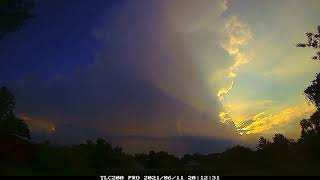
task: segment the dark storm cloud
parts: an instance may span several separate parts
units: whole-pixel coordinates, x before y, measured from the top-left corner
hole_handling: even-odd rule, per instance
[[[70,143],[82,141],[86,138],[92,138],[102,136],[122,146],[130,152],[146,149],[155,148],[159,145],[159,149],[168,150],[172,152],[198,152],[218,151],[233,143],[237,136],[234,126],[220,123],[218,117],[221,106],[214,93],[214,87],[210,87],[207,81],[209,69],[198,67],[197,62],[203,62],[202,55],[213,50],[207,46],[212,45],[216,53],[226,56],[224,52],[214,41],[218,41],[218,37],[206,38],[207,29],[201,30],[202,25],[193,26],[193,22],[202,18],[194,19],[184,19],[182,14],[176,14],[177,3],[171,4],[169,0],[162,3],[156,1],[145,1],[145,5],[130,2],[118,13],[106,20],[106,26],[95,30],[94,33],[102,45],[97,51],[96,59],[91,64],[65,76],[63,74],[49,79],[36,74],[22,78],[12,86],[17,96],[18,113],[25,114],[32,118],[52,121],[56,127],[56,132],[53,138],[56,142]],[[216,70],[227,62],[215,61],[210,71]],[[177,20],[171,21],[170,17],[176,17],[182,24],[171,25]],[[192,0],[186,8],[192,8]],[[189,34],[190,30],[196,32]],[[199,15],[201,11],[197,11]]]

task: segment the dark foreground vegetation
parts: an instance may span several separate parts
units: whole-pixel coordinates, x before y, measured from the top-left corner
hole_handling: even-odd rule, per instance
[[[148,174],[152,175],[157,174],[179,174],[183,175],[194,174],[229,175],[319,175],[320,145],[319,135],[305,139],[301,139],[297,142],[290,141],[280,134],[278,134],[273,137],[273,142],[269,142],[262,137],[256,151],[245,147],[236,146],[221,153],[207,154],[186,154],[181,159],[162,151],[158,152],[151,151],[147,154],[143,153],[139,154],[131,155],[123,153],[121,148],[112,146],[101,138],[94,142],[89,141],[83,144],[70,146],[65,146],[51,145],[47,142],[41,143],[30,143],[20,137],[14,136],[1,137],[2,148],[1,155],[0,175],[90,175],[113,174],[129,175],[132,174]],[[11,139],[5,143],[4,139]]]

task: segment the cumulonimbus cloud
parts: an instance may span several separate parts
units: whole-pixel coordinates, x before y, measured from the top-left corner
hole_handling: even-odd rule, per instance
[[[138,3],[131,1],[114,16],[106,20],[104,27],[99,28],[94,31],[102,45],[97,51],[96,58],[93,63],[69,77],[60,77],[50,81],[39,78],[23,79],[17,88],[20,113],[28,114],[29,120],[49,117],[54,120],[56,136],[75,133],[86,134],[81,129],[94,129],[100,135],[111,137],[126,137],[126,143],[132,137],[165,138],[182,139],[177,137],[201,137],[226,140],[226,145],[238,138],[234,124],[224,124],[219,121],[219,113],[223,108],[215,93],[217,85],[209,83],[209,76],[215,71],[225,67],[230,59],[226,58],[226,61],[221,61],[218,57],[227,56],[225,49],[220,46],[221,33],[217,27],[223,27],[225,20],[221,16],[226,8],[224,1],[201,1],[201,3],[193,1],[144,1],[145,3]],[[33,101],[32,106],[27,102]],[[176,146],[170,143],[170,147]],[[220,143],[220,147],[224,144]]]
[[[223,48],[227,51],[229,55],[233,57],[234,63],[228,68],[226,76],[228,78],[227,81],[231,81],[227,88],[220,88],[217,93],[220,102],[223,104],[224,98],[232,89],[235,83],[235,79],[237,75],[237,69],[242,65],[246,64],[249,60],[245,53],[241,52],[242,47],[248,44],[248,41],[252,38],[252,34],[250,29],[247,24],[244,23],[237,18],[237,16],[231,16],[226,21],[224,26],[223,31],[226,35],[226,40],[221,44]],[[224,109],[219,115],[222,122],[232,121],[229,115],[230,111],[225,112]]]

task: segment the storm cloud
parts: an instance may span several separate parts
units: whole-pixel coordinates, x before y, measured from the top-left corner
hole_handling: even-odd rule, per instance
[[[67,75],[62,74],[53,78],[44,78],[36,74],[25,76],[12,85],[17,97],[18,113],[28,121],[35,137],[41,137],[41,131],[52,131],[54,125],[54,134],[47,136],[57,143],[78,143],[88,138],[103,137],[112,142],[123,146],[126,151],[131,152],[143,151],[154,148],[176,153],[219,151],[235,143],[242,143],[233,122],[222,124],[219,119],[219,112],[223,111],[223,106],[216,96],[220,83],[214,79],[221,76],[221,69],[226,69],[234,64],[232,59],[221,45],[224,37],[222,29],[226,20],[223,14],[227,8],[225,1],[203,1],[199,2],[191,1],[144,1],[140,3],[129,1],[111,16],[106,16],[102,26],[93,29],[92,33],[97,39],[101,46],[95,50],[95,58],[88,64]]]

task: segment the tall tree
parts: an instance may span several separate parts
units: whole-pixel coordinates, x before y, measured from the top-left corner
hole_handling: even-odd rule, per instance
[[[27,125],[23,120],[19,118],[14,114],[15,106],[15,99],[13,94],[5,87],[1,87],[0,90],[0,133],[3,134],[13,134],[25,137],[30,138],[30,133],[29,129]]]
[[[33,0],[0,0],[0,40],[9,33],[17,31],[22,25],[24,25],[26,20],[32,18],[31,10],[33,7]],[[29,129],[27,125],[23,120],[19,118],[14,114],[15,106],[15,99],[13,94],[5,87],[1,87],[0,90],[0,134],[12,134],[19,135],[25,137],[30,138],[30,133]]]
[[[313,104],[314,104],[317,109],[315,113],[308,119],[303,119],[300,123],[302,129],[301,130],[301,138],[305,139],[307,136],[314,135],[320,135],[320,75],[319,72],[316,76],[315,80],[311,81],[310,85],[304,90],[304,94],[309,102]],[[320,60],[320,26],[318,26],[318,32],[316,33],[309,33],[311,32],[306,33],[307,39],[307,43],[298,43],[296,47],[300,47],[304,48],[309,47],[314,49],[317,51],[315,56],[311,58],[315,60]]]
[[[316,135],[320,135],[320,113],[318,109],[315,113],[310,116],[311,117],[307,119],[303,119],[300,123],[301,127],[301,138],[306,139],[304,138],[310,137]]]
[[[13,94],[5,87],[1,87],[0,90],[0,120],[7,118],[12,114],[15,106],[15,99]]]
[[[311,81],[311,84],[305,89],[304,93],[309,102],[313,103],[317,108],[319,112],[320,108],[320,74],[317,74],[315,80]]]

